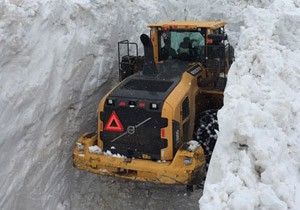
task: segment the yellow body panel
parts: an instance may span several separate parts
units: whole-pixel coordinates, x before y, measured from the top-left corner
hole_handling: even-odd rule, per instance
[[[153,46],[154,59],[157,64],[158,62],[158,38],[157,34],[158,32],[156,27],[152,27],[150,32],[151,34],[151,39]]]
[[[73,155],[75,167],[98,174],[105,175],[110,175],[138,181],[148,181],[169,184],[199,184],[202,180],[205,173],[205,159],[202,147],[198,147],[193,151],[189,151],[187,145],[183,145],[181,149],[178,150],[173,160],[174,161],[163,161],[157,162],[149,160],[135,159],[128,159],[124,157],[109,156],[102,153],[97,154],[89,152],[89,147],[95,145],[97,141],[97,135],[89,138],[86,133],[77,141],[77,145],[79,144],[84,145],[84,149],[80,150],[75,146]]]
[[[187,71],[192,68],[196,68],[195,67],[196,64],[193,65],[184,73],[180,82],[170,94],[167,98],[165,102],[165,103],[170,104],[171,104],[174,109],[173,114],[173,119],[180,123],[181,127],[181,131],[184,123],[189,122],[189,126],[190,130],[188,133],[188,135],[185,139],[182,137],[182,135],[180,139],[184,139],[185,140],[185,142],[191,140],[193,135],[193,131],[195,119],[196,106],[195,101],[196,95],[200,93],[201,91],[198,86],[197,81],[198,77],[200,76],[204,78],[206,77],[206,72],[203,68],[200,63],[197,63],[198,67],[202,69],[197,75],[193,76],[189,73]],[[188,116],[184,119],[182,119],[182,104],[184,100],[187,96],[189,99],[189,108],[190,112]],[[184,142],[179,142],[182,144]],[[180,132],[181,134],[184,132]]]
[[[175,28],[183,29],[187,29],[206,28],[211,29],[213,30],[221,27],[226,25],[228,23],[221,21],[168,21],[164,22],[160,22],[155,24],[151,24],[147,26],[150,27],[170,27],[174,28],[175,25]]]

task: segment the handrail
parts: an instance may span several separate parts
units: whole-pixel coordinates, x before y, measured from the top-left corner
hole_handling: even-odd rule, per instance
[[[138,50],[138,46],[137,43],[131,42],[128,41],[130,40],[121,40],[123,41],[119,41],[118,44],[118,57],[119,73],[121,70],[121,66],[122,62],[121,61],[121,57],[120,46],[122,45],[126,45],[127,56],[131,56],[130,53],[130,47],[131,45],[135,46],[135,55],[137,58],[139,54]],[[131,64],[129,63],[128,63],[129,65]],[[119,76],[120,78],[120,75]]]

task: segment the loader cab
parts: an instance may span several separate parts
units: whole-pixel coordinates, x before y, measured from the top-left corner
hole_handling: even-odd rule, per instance
[[[199,31],[195,30],[186,31],[174,30],[164,30],[159,28],[158,35],[158,55],[159,61],[164,61],[168,59],[176,59],[184,61],[188,61],[203,60],[205,57],[205,30],[199,29]]]
[[[167,62],[174,60],[177,60],[191,62],[200,62],[209,70],[227,73],[228,67],[233,61],[233,50],[227,42],[227,36],[225,32],[225,27],[226,23],[221,21],[172,21],[168,22],[164,22],[150,25],[148,26],[151,28],[150,33],[154,49],[154,58],[156,63]]]
[[[227,36],[225,32],[225,27],[226,23],[221,21],[169,21],[148,25],[150,31],[150,35],[153,46],[153,50],[154,62],[157,64],[169,62],[170,63],[186,62],[191,63],[199,62],[209,71],[216,75],[222,73],[227,74],[230,66],[234,60],[234,51],[232,46],[227,41]],[[120,82],[129,76],[142,70],[145,56],[140,56],[137,43],[129,42],[128,40],[124,40],[119,42],[118,43],[119,76]],[[122,46],[125,47],[125,56],[121,51]]]

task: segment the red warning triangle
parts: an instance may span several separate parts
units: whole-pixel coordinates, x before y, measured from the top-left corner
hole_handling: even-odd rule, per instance
[[[108,131],[119,132],[123,132],[124,130],[123,126],[118,117],[115,111],[113,111],[109,118],[109,119],[104,129],[104,130]]]

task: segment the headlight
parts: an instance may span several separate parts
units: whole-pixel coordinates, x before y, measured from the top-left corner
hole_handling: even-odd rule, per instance
[[[130,108],[134,108],[136,106],[136,102],[134,101],[129,101],[129,106]]]
[[[114,100],[112,99],[107,99],[107,105],[114,105]]]
[[[154,109],[157,110],[158,108],[158,104],[155,103],[151,103],[150,105],[150,109]]]

